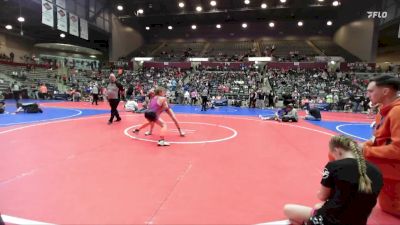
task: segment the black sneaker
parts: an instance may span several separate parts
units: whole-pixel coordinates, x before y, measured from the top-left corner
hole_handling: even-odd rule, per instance
[[[138,129],[136,129],[132,131],[134,134],[138,134],[140,130]]]
[[[121,121],[121,118],[119,118],[114,122],[118,122]]]

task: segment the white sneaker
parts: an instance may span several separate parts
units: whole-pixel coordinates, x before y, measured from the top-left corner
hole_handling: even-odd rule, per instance
[[[148,136],[153,134],[149,131],[147,131],[146,133],[145,131],[145,136]]]
[[[169,146],[170,144],[170,143],[163,140],[159,140],[158,142],[158,146]]]

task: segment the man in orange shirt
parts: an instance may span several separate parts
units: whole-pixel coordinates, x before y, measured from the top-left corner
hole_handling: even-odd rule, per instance
[[[389,75],[384,75],[379,77],[372,79],[368,85],[367,94],[373,105],[380,104],[380,111],[376,117],[375,129],[373,138],[361,145],[363,153],[367,160],[371,161],[379,167],[382,172],[384,180],[384,186],[379,196],[379,203],[383,211],[396,216],[400,216],[400,99],[398,96],[398,92],[400,89],[400,79]]]

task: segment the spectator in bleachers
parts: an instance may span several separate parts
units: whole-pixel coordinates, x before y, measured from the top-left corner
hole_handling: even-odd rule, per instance
[[[16,104],[18,104],[20,99],[20,85],[16,82],[14,82],[11,87],[11,88],[13,95],[14,98],[16,102]]]
[[[94,84],[91,90],[92,98],[92,106],[95,102],[96,105],[98,105],[98,101],[100,92],[100,89],[97,83],[98,82],[94,83]]]
[[[190,104],[192,105],[196,105],[198,96],[197,90],[195,89],[193,89],[190,94],[191,99],[191,103]]]
[[[14,62],[14,56],[15,56],[13,52],[10,52],[10,61],[13,62]]]
[[[5,102],[4,101],[0,101],[0,114],[6,113],[5,112]]]
[[[47,99],[48,95],[48,89],[46,85],[47,84],[42,83],[39,88],[39,98],[42,99]]]

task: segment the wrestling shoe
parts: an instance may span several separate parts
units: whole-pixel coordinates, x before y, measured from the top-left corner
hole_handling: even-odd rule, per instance
[[[147,131],[146,133],[145,131],[145,136],[148,136],[153,134],[149,131]]]
[[[138,129],[136,129],[132,131],[134,134],[138,134],[140,130]]]
[[[158,146],[169,146],[170,144],[171,143],[164,141],[166,140],[159,140],[158,142]]]
[[[183,131],[179,130],[179,133],[181,137],[183,137],[187,134]]]

